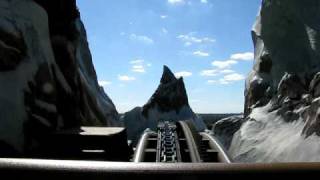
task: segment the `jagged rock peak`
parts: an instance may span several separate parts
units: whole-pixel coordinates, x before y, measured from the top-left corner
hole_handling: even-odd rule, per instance
[[[143,114],[148,117],[148,112],[150,108],[153,108],[156,104],[162,112],[168,112],[174,109],[177,113],[184,105],[189,106],[187,93],[185,87],[184,83],[183,78],[181,78],[177,79],[172,72],[167,66],[164,66],[163,70],[163,74],[160,82],[161,82],[157,89],[150,99],[149,99],[148,103],[144,105],[143,110]]]
[[[163,84],[166,84],[173,81],[176,81],[177,79],[170,69],[165,65],[164,64],[162,77],[160,82]]]
[[[203,131],[206,127],[202,119],[195,114],[189,105],[188,101],[188,97],[184,83],[183,78],[176,78],[170,69],[165,65],[163,69],[163,74],[159,85],[156,90],[150,98],[148,102],[142,107],[138,107],[124,114],[121,121],[123,122],[127,128],[128,139],[132,140],[134,144],[137,142],[141,134],[146,129],[156,130],[158,123],[164,121],[168,121],[175,122],[183,120],[191,120],[195,125],[198,131]]]

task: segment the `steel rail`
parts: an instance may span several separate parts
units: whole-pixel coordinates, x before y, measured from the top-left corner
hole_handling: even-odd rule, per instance
[[[186,142],[189,150],[190,158],[192,163],[198,163],[202,161],[200,155],[199,150],[198,152],[198,147],[193,136],[191,131],[188,125],[184,121],[180,121],[177,123],[179,123],[182,129],[185,136]]]
[[[230,163],[232,162],[230,157],[228,155],[226,151],[222,146],[213,136],[208,134],[209,133],[205,133],[201,132],[200,135],[201,135],[209,140],[209,144],[211,148],[217,150],[218,152],[218,156],[220,161],[226,163]]]
[[[144,133],[141,137],[139,141],[135,151],[134,156],[133,162],[137,163],[144,162],[145,152],[146,149],[148,145],[148,141],[147,140],[150,136],[155,134],[155,133],[151,131],[148,131]]]

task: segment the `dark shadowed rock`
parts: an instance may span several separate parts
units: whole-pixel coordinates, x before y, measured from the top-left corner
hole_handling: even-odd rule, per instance
[[[164,66],[163,68],[163,72],[160,82],[162,84],[166,84],[177,80],[177,78],[175,76],[167,66]]]
[[[3,22],[4,25],[5,23],[5,27],[0,27],[0,71],[7,71],[15,69],[21,61],[26,54],[25,43],[21,33],[16,27],[9,22]],[[3,21],[7,21],[5,18]]]
[[[191,120],[195,125],[198,131],[203,131],[206,127],[204,123],[201,118],[194,113],[190,107],[188,102],[188,98],[184,83],[182,78],[177,79],[168,67],[164,65],[163,72],[160,83],[157,89],[146,104],[141,108],[136,108],[126,113],[125,114],[122,119],[124,122],[128,130],[128,136],[135,144],[141,134],[146,128],[150,128],[152,130],[156,130],[158,122],[165,121],[169,121],[174,122],[182,120]]]
[[[0,5],[0,110],[0,139],[1,145],[6,144],[3,149],[15,149],[11,151],[22,155],[31,153],[38,148],[46,139],[46,135],[62,129],[77,128],[82,125],[91,126],[113,126],[120,125],[117,112],[113,103],[98,84],[97,77],[93,65],[85,30],[80,18],[75,0],[37,0],[33,1],[27,0],[1,0]],[[0,151],[0,156],[6,155]]]
[[[222,119],[215,123],[212,128],[213,135],[218,139],[225,148],[225,149],[229,149],[234,133],[238,131],[244,121],[244,119],[243,115],[238,115],[240,116],[233,116]]]
[[[188,99],[182,76],[178,80],[167,66],[164,66],[163,70],[163,74],[161,79],[160,84],[155,92],[149,100],[148,103],[143,106],[143,112],[142,110],[143,115],[147,117],[150,109],[154,109],[156,105],[162,112],[168,112],[174,110],[175,110],[178,114],[180,109],[184,106],[189,106]]]
[[[278,87],[278,93],[280,97],[287,97],[290,99],[297,100],[301,99],[302,95],[306,93],[307,93],[307,88],[308,88],[298,75],[294,74],[290,74],[286,73],[281,80]]]
[[[309,89],[310,89],[311,92],[310,92],[313,98],[316,98],[320,96],[320,72],[318,72],[314,77],[311,82],[310,85]]]

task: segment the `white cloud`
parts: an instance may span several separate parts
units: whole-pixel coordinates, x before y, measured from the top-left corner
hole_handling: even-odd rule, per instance
[[[222,78],[218,80],[208,80],[207,83],[210,84],[218,84],[227,85],[232,83],[238,81],[244,80],[245,78],[242,74],[235,73],[227,75]]]
[[[205,4],[209,2],[206,0],[201,0],[200,2]]]
[[[239,53],[231,55],[231,56],[230,58],[234,60],[239,60],[250,61],[254,59],[254,54],[251,52],[246,52],[244,53]]]
[[[223,78],[219,80],[219,83],[225,85],[227,85],[231,83]]]
[[[101,86],[107,86],[111,84],[112,84],[112,82],[103,80],[99,80],[101,81],[98,81],[98,84]]]
[[[201,71],[200,75],[203,76],[210,76],[208,77],[213,76],[217,76],[223,74],[230,74],[235,72],[235,71],[228,69],[208,69],[210,70],[205,70]]]
[[[194,34],[196,33],[191,33],[184,35],[182,34],[176,37],[179,39],[184,42],[185,42],[185,46],[189,46],[195,43],[199,43],[197,44],[204,43],[212,43],[216,41],[217,40],[208,37],[198,38],[200,37],[195,37]]]
[[[144,62],[144,60],[142,59],[138,59],[130,61],[130,64],[140,64]]]
[[[149,37],[142,35],[131,34],[129,38],[134,41],[138,41],[146,44],[152,44],[154,43],[153,39],[152,39]]]
[[[217,69],[213,69],[211,70],[204,70],[199,74],[202,76],[217,76],[219,71]]]
[[[196,51],[192,53],[194,54],[193,55],[197,56],[206,57],[210,56],[210,54],[206,52],[200,51]]]
[[[183,4],[186,2],[183,0],[168,0],[168,3],[171,4],[175,5],[178,4]]]
[[[162,32],[165,34],[169,33],[167,32],[169,31],[165,28],[162,28]]]
[[[190,42],[185,42],[184,46],[185,44],[185,46],[189,46],[193,44]]]
[[[219,84],[226,85],[231,83],[223,79],[218,79],[220,80],[208,80],[207,83],[210,84]]]
[[[136,80],[136,78],[131,76],[123,75],[118,75],[118,79],[121,81],[132,81]]]
[[[165,19],[169,17],[166,15],[161,15],[160,17],[161,19]]]
[[[226,81],[227,82],[240,81],[245,79],[245,76],[241,74],[237,73],[231,73],[233,74],[229,74],[225,76],[224,76],[222,80]]]
[[[174,73],[176,77],[187,77],[192,76],[192,73],[187,71],[180,71],[182,72],[178,72]]]
[[[135,72],[144,73],[145,71],[145,69],[143,65],[133,65],[132,67],[132,71]]]
[[[145,73],[147,68],[147,67],[151,67],[153,65],[150,63],[145,62],[145,60],[141,59],[137,59],[135,60],[130,61],[130,64],[132,64],[131,71],[139,73]]]
[[[228,68],[232,65],[237,64],[237,61],[233,60],[227,60],[225,61],[214,61],[213,60],[212,65],[220,69],[224,69]]]
[[[220,73],[224,74],[228,74],[236,72],[235,71],[228,69],[223,69],[225,70],[221,70]]]

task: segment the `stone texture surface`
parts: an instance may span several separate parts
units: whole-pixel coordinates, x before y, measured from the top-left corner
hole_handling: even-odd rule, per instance
[[[191,120],[195,125],[198,131],[202,131],[207,127],[204,123],[201,118],[194,113],[189,105],[188,98],[183,80],[182,78],[177,79],[168,67],[164,65],[163,73],[161,78],[160,83],[157,89],[146,104],[142,107],[138,107],[124,114],[122,120],[127,128],[128,136],[135,143],[139,138],[141,134],[144,130],[148,128],[152,130],[156,130],[159,121],[169,121],[174,122],[182,120]]]
[[[263,0],[260,12],[254,25],[252,33],[255,49],[255,60],[253,69],[246,81],[245,96],[245,122],[234,136],[230,148],[230,153],[236,161],[253,162],[296,161],[317,161],[319,154],[319,148],[318,144],[320,132],[319,109],[318,99],[319,93],[319,86],[318,86],[320,66],[319,46],[320,38],[320,1],[316,0],[305,1],[293,0]]]
[[[242,124],[244,120],[244,119],[242,115],[237,115],[239,116],[233,116],[225,118],[220,120],[214,124],[213,123],[212,131],[213,135],[219,140],[224,147],[225,149],[229,149],[234,133],[238,131]]]
[[[113,103],[98,84],[87,41],[86,33],[77,9],[75,0],[1,0],[0,5],[0,110],[0,149],[9,149],[7,153],[20,155],[27,154],[38,148],[45,139],[45,134],[62,129],[76,128],[82,125],[107,126],[120,125],[117,112]],[[6,153],[1,151],[0,155]]]

